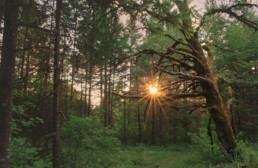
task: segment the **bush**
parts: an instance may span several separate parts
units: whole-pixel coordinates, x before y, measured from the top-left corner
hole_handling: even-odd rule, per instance
[[[34,117],[28,117],[28,116],[25,111],[25,107],[22,105],[17,105],[13,107],[13,112],[14,116],[15,116],[12,120],[12,128],[11,130],[12,134],[10,146],[10,167],[15,168],[32,168],[41,167],[39,168],[49,167],[49,161],[48,163],[44,161],[39,159],[37,156],[37,150],[32,144],[29,140],[29,139],[24,136],[23,135],[23,129],[28,129],[32,126],[33,126],[42,121],[40,118]],[[19,119],[16,119],[15,117],[19,117]],[[40,166],[38,166],[40,162],[41,162]],[[42,165],[46,165],[47,166],[42,166]]]
[[[210,138],[206,133],[206,129],[204,128],[200,130],[200,134],[199,135],[195,134],[191,134],[191,139],[194,145],[195,150],[197,150],[199,155],[195,159],[196,162],[201,162],[206,165],[209,166],[211,165],[209,164],[216,165],[222,163],[227,162],[227,161],[220,148],[217,142],[215,132],[213,135],[213,139],[214,143],[212,147],[210,143]],[[213,147],[213,152],[212,150]]]
[[[118,139],[114,137],[114,131],[108,128],[104,128],[100,123],[98,119],[94,117],[86,117],[88,118],[83,117],[71,116],[69,122],[65,124],[62,128],[61,133],[61,157],[60,161],[61,167],[72,167],[76,168],[89,166],[90,167],[108,167],[112,162],[110,155],[114,152],[118,150],[120,146]]]
[[[258,148],[257,144],[249,142],[245,137],[241,131],[240,134],[238,136],[238,150],[240,154],[239,158],[236,158],[236,161],[244,163],[248,168],[254,168],[258,167]]]

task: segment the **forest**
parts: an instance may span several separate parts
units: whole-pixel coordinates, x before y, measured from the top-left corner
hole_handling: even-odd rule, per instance
[[[0,168],[177,168],[258,168],[258,163],[258,5],[257,0],[0,0]]]

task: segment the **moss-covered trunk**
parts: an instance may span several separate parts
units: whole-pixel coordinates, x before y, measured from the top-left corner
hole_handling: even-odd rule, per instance
[[[219,141],[228,153],[231,153],[237,146],[235,137],[230,122],[230,117],[225,107],[224,106],[222,98],[217,86],[217,84],[213,77],[212,71],[209,66],[204,54],[203,49],[199,41],[198,36],[195,36],[188,40],[188,41],[193,47],[195,52],[195,56],[199,58],[201,60],[201,64],[196,66],[198,66],[199,67],[198,76],[201,76],[209,80],[207,81],[203,81],[201,82],[201,86],[202,88],[205,92],[206,103],[209,108],[209,111],[212,118],[216,126],[216,130],[218,139]]]
[[[230,122],[230,118],[228,113],[226,110],[226,109],[223,104],[222,99],[218,90],[216,87],[216,83],[214,83],[214,85],[209,87],[206,89],[207,93],[206,97],[205,95],[207,105],[211,108],[210,109],[209,111],[212,118],[216,126],[216,131],[218,139],[228,153],[232,152],[237,146],[235,137]]]
[[[200,81],[201,87],[206,93],[204,96],[206,98],[206,102],[210,110],[209,111],[214,122],[216,126],[217,137],[219,141],[228,153],[229,153],[237,147],[236,140],[230,122],[230,118],[227,112],[225,107],[224,107],[222,98],[218,89],[216,81],[214,80],[211,67],[209,65],[204,53],[203,48],[198,37],[198,32],[194,29],[192,25],[193,25],[191,17],[191,11],[188,5],[188,0],[181,1],[183,0],[176,0],[175,2],[181,14],[184,16],[182,20],[181,29],[182,34],[184,35],[187,42],[191,48],[193,55],[199,59],[195,61],[195,70],[198,76],[202,77],[208,81]]]

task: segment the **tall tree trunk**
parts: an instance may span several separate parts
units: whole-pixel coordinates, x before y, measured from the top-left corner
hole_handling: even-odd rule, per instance
[[[153,146],[155,143],[155,111],[156,111],[155,107],[152,107],[152,133],[151,131],[152,142]]]
[[[229,152],[235,149],[237,145],[235,137],[230,122],[230,118],[227,111],[223,104],[223,101],[217,86],[217,84],[211,72],[208,67],[205,63],[205,56],[203,52],[202,47],[199,41],[198,37],[194,37],[188,42],[190,43],[191,41],[199,59],[204,61],[202,66],[206,66],[207,67],[205,71],[202,71],[198,72],[199,76],[203,76],[213,82],[212,83],[202,82],[201,83],[201,88],[207,92],[205,96],[207,105],[211,107],[209,111],[214,122],[216,126],[216,130],[218,138],[218,139],[226,150]]]
[[[80,93],[80,115],[83,115],[83,111],[84,113],[83,108],[83,78],[81,75],[80,84],[81,85],[80,88],[81,88]],[[86,102],[85,101],[85,103],[86,103]]]
[[[15,64],[15,53],[17,42],[17,31],[18,25],[17,27],[18,19],[18,0],[7,0],[5,6],[5,16],[3,40],[3,44],[1,60],[0,79],[0,168],[9,168],[9,147],[11,135],[11,130],[12,108],[13,104],[12,100],[13,96],[14,72]]]
[[[141,121],[140,110],[140,106],[138,102],[137,105],[137,114],[138,128],[138,134],[139,138],[138,142],[141,143],[142,139],[141,126]],[[137,91],[137,95],[139,95],[139,80],[137,76],[136,86],[137,88],[136,87]]]
[[[88,95],[87,97],[88,93],[88,65],[86,65],[85,72],[85,102],[84,100],[85,104],[85,115],[88,115],[88,103],[87,99]]]
[[[112,122],[112,118],[111,103],[111,96],[112,96],[111,92],[111,88],[112,82],[111,83],[112,72],[112,68],[110,64],[109,76],[108,79],[108,125],[110,126]]]
[[[65,38],[63,39],[64,43],[64,48],[62,54],[61,53],[59,57],[61,57],[60,64],[60,75],[59,73],[60,78],[59,85],[60,83],[59,89],[60,87],[59,91],[59,95],[60,99],[59,104],[59,110],[61,115],[62,113],[62,117],[65,118],[64,108],[65,104],[64,106],[65,100],[64,102],[65,96],[64,92],[65,93],[66,93],[65,90],[65,86],[63,81],[65,81],[65,74],[64,69],[65,71],[63,64],[64,66],[64,60],[65,62],[64,55],[66,54],[68,47],[67,49],[66,44],[65,40],[66,40]]]
[[[106,127],[108,124],[108,118],[107,120],[108,116],[107,101],[107,93],[108,95],[107,90],[107,84],[108,86],[107,80],[108,82],[107,75],[107,63],[105,63],[104,72],[104,103],[103,101],[104,109],[104,126]]]
[[[6,0],[0,0],[0,27],[1,29],[1,25],[4,13],[5,1]],[[1,31],[0,30],[0,32],[1,32]]]
[[[20,73],[20,77],[23,78],[24,74],[24,69],[25,59],[26,53],[27,43],[28,31],[28,27],[25,28],[25,32],[23,44],[22,61],[21,59],[22,63],[21,61]]]
[[[60,138],[60,106],[59,108],[60,102],[60,54],[60,24],[61,12],[62,0],[57,0],[56,9],[55,22],[56,20],[55,34],[55,38],[54,57],[54,85],[53,92],[54,90],[53,103],[53,119],[54,132],[56,132],[56,134],[53,141],[53,168],[59,168],[59,154],[60,146],[59,148]]]
[[[30,67],[30,54],[27,55],[26,66],[26,70],[25,75],[23,81],[24,79],[24,91],[26,91],[28,86],[29,73]]]
[[[74,82],[74,78],[75,74],[74,69],[74,65],[72,65],[72,75],[71,84],[70,88],[71,86],[70,95],[70,114],[72,110],[73,100],[73,94],[74,88],[73,90]]]
[[[89,87],[88,102],[88,116],[92,115],[91,114],[91,98],[92,88],[92,84],[93,70],[93,65],[88,65],[90,66],[89,69]]]
[[[101,64],[100,73],[100,107],[103,108],[103,67]]]
[[[74,35],[73,48],[72,63],[72,73],[71,77],[72,77],[71,81],[71,85],[70,98],[70,112],[72,111],[73,97],[73,91],[74,91],[73,87],[74,83],[75,69],[76,61],[77,63],[76,59],[75,44],[77,36],[77,14],[75,17],[75,31]],[[77,11],[75,8],[75,13],[77,13]]]
[[[113,126],[113,96],[112,92],[114,91],[115,85],[115,70],[114,68],[112,75],[112,84],[111,88],[112,86],[110,93],[110,125]]]
[[[52,112],[46,111],[47,106],[46,106],[48,95],[46,94],[49,94],[48,86],[50,78],[50,65],[51,67],[50,63],[52,55],[52,51],[50,50],[48,50],[46,54],[46,58],[44,58],[45,62],[44,60],[43,82],[42,94],[39,95],[39,101],[38,99],[39,105],[39,112],[38,116],[44,120],[44,123],[41,123],[37,125],[39,127],[37,128],[38,134],[35,136],[37,137],[41,136],[42,134],[44,135],[49,133],[47,132],[41,132],[43,131],[47,131],[47,129],[45,127],[45,123],[48,119],[48,116],[51,115]],[[52,48],[51,47],[53,43],[52,35],[48,34],[48,48]],[[50,21],[51,25],[50,26],[50,30],[53,31],[54,24],[53,19],[54,21],[54,16],[51,16],[51,20]],[[51,7],[55,8],[54,7],[54,2]]]
[[[25,32],[23,42],[23,49],[21,59],[22,59],[21,62],[22,60],[20,67],[20,76],[22,80],[24,76],[24,66],[25,62],[26,52],[27,49],[26,49],[28,46],[28,31],[29,33],[28,28],[29,30],[28,26],[25,26]],[[24,10],[25,16],[25,20],[28,21],[30,20],[29,9],[30,4],[31,2],[26,1],[25,4]]]
[[[85,92],[84,101],[84,115],[87,115],[87,107],[88,109],[87,104],[87,81],[85,81],[85,90],[84,94]]]
[[[123,119],[123,141],[125,145],[127,143],[126,132],[126,99],[124,99],[123,106],[123,116],[124,114]]]

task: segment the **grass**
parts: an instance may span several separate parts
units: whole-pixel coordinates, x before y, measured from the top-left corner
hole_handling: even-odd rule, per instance
[[[201,157],[200,152],[196,150],[193,147],[184,145],[172,145],[174,146],[160,147],[139,146],[137,147],[125,147],[120,151],[113,154],[112,159],[112,163],[110,164],[110,168],[219,168],[217,167],[230,168],[237,167],[241,164],[235,163],[231,163],[223,162],[225,163],[215,164],[208,161],[210,160],[203,160]],[[251,166],[248,162],[246,163],[247,167],[254,168],[257,164],[258,158],[255,158]]]
[[[195,151],[191,148],[187,146],[179,146],[157,147],[152,147],[140,146],[138,147],[127,147],[122,150],[114,155],[114,156],[118,162],[113,164],[111,168],[173,168],[171,167],[176,168],[191,167],[191,160],[197,156],[198,152]]]

